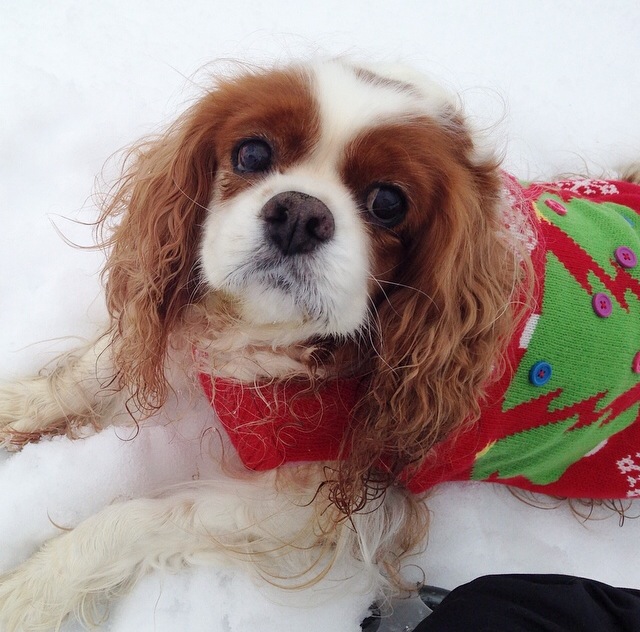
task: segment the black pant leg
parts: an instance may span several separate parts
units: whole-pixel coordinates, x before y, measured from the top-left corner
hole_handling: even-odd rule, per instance
[[[479,578],[452,591],[434,612],[416,628],[414,632],[640,632],[640,590],[615,588],[593,580],[561,575],[493,575]]]

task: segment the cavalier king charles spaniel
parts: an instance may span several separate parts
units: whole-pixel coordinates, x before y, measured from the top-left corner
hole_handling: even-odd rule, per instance
[[[96,226],[107,256],[103,271],[109,320],[97,341],[62,357],[51,372],[0,386],[0,440],[9,450],[58,433],[74,438],[109,425],[149,423],[172,400],[187,414],[195,397],[211,401],[211,425],[220,430],[226,483],[196,480],[147,498],[115,503],[47,543],[22,565],[0,577],[0,620],[8,631],[55,629],[70,613],[89,623],[102,619],[107,600],[127,590],[144,573],[210,559],[228,559],[289,585],[312,585],[342,556],[350,556],[382,591],[403,585],[400,561],[425,539],[428,514],[419,494],[447,476],[443,465],[490,452],[496,440],[466,439],[497,384],[512,381],[539,315],[540,284],[535,284],[539,217],[532,200],[554,199],[558,219],[571,205],[566,184],[532,193],[501,171],[497,158],[476,140],[456,99],[430,80],[400,65],[374,68],[335,60],[266,69],[245,69],[221,78],[161,136],[137,144],[128,154],[122,175],[107,197]],[[437,460],[439,446],[462,442],[462,455]],[[517,485],[516,475],[507,471],[501,479]],[[501,478],[497,465],[485,478]],[[539,378],[552,368],[543,361]]]

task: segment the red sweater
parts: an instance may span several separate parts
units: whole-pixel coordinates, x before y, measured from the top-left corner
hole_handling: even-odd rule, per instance
[[[534,308],[508,347],[509,367],[501,380],[490,387],[480,420],[468,430],[438,444],[426,465],[411,475],[406,486],[416,494],[444,481],[481,480],[502,483],[533,491],[575,498],[620,498],[640,496],[640,240],[640,187],[628,183],[588,180],[523,185],[505,175],[513,212],[533,218],[534,232],[529,236],[534,266],[538,280]],[[293,382],[277,388],[277,400],[288,400],[295,416],[274,414],[273,387],[256,388],[227,380],[215,379],[215,390],[210,376],[200,375],[201,382],[244,465],[257,471],[274,468],[288,462],[332,460],[337,457],[342,437],[357,395],[352,381],[330,383],[320,397],[304,393],[304,388]]]

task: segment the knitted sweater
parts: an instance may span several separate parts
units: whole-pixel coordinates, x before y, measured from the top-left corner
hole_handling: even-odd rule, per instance
[[[407,487],[418,494],[443,481],[479,480],[502,483],[545,494],[581,498],[620,498],[640,496],[640,263],[640,187],[622,181],[574,180],[545,184],[522,184],[505,175],[514,217],[532,217],[534,229],[528,237],[537,279],[533,309],[507,348],[507,369],[502,379],[490,387],[479,422],[434,447],[423,467],[407,476]],[[292,382],[281,387],[278,397],[290,401],[296,418],[274,415],[273,388],[244,387],[227,380],[215,380],[203,374],[199,377],[244,465],[252,469],[270,469],[289,462],[335,459],[356,395],[354,383],[347,381],[330,384],[320,400]]]

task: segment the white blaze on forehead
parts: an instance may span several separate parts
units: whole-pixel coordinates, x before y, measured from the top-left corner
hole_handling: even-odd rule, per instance
[[[313,163],[336,164],[337,154],[363,130],[385,123],[400,121],[404,118],[419,115],[425,115],[441,120],[452,107],[452,98],[439,86],[423,76],[401,66],[389,66],[373,70],[365,69],[359,70],[339,61],[331,61],[317,64],[313,70],[313,86],[319,109],[321,134],[319,142],[312,155]]]

